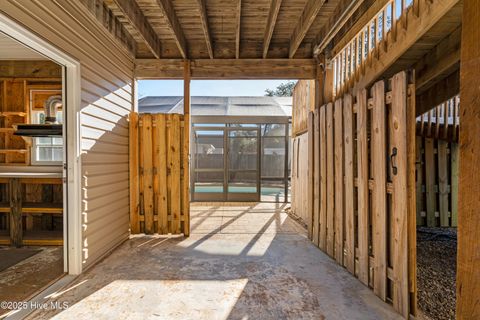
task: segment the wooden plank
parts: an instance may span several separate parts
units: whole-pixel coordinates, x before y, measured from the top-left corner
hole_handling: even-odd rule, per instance
[[[172,221],[171,226],[171,232],[174,234],[180,234],[181,230],[180,226],[181,202],[180,175],[180,116],[177,114],[173,114],[170,119],[170,129],[167,137],[168,141],[167,145],[168,147],[168,164],[171,183],[170,196],[169,198]]]
[[[386,300],[386,285],[387,251],[386,242],[387,244],[386,214],[387,210],[386,203],[386,181],[387,177],[386,172],[386,124],[385,85],[383,81],[379,81],[372,87],[372,94],[374,101],[372,124],[371,144],[372,148],[372,167],[376,168],[371,172],[375,183],[372,193],[372,217],[373,221],[372,226],[372,232],[373,254],[375,263],[373,267],[374,271],[374,281],[373,285],[375,294],[383,300]]]
[[[208,22],[208,17],[206,7],[206,0],[196,0],[200,14],[199,15],[201,22],[202,31],[203,31],[207,48],[208,53],[210,58],[213,59],[213,54],[212,43],[210,35],[210,30]],[[241,0],[237,1],[241,2]]]
[[[18,247],[22,246],[23,237],[22,210],[22,186],[18,178],[14,178],[10,180],[9,184],[10,206],[10,214],[9,218],[10,230],[10,244]]]
[[[435,188],[436,178],[435,180],[436,168],[434,158],[434,140],[430,138],[425,138],[425,175],[426,179],[425,183],[426,193],[427,222],[427,226],[432,227],[436,227],[436,219],[435,215],[436,209],[436,195]]]
[[[364,89],[359,92],[357,96],[357,178],[358,216],[358,277],[361,282],[368,286],[369,280],[369,195],[368,182],[369,178],[368,173],[368,147],[367,124],[368,115],[367,112],[367,91]]]
[[[308,228],[308,234],[309,238],[313,241],[313,229],[314,207],[314,177],[315,173],[314,162],[314,112],[308,112],[308,124],[307,122],[308,130],[308,193],[307,197],[308,203],[307,202],[308,212],[308,222],[307,220]]]
[[[353,125],[353,111],[352,96],[348,94],[344,96],[343,116],[344,122],[344,132],[343,136],[344,140],[344,151],[345,149],[344,159],[345,193],[344,191],[345,211],[345,262],[346,268],[353,274],[355,274],[355,231],[354,192],[354,165],[353,160],[354,148]]]
[[[391,162],[392,180],[394,191],[392,195],[392,214],[391,221],[393,229],[393,280],[394,284],[393,293],[393,303],[394,309],[408,319],[409,309],[408,270],[408,222],[407,218],[408,206],[408,167],[407,156],[408,152],[407,139],[407,76],[406,72],[400,72],[393,77],[392,82],[392,101],[391,114],[392,118],[391,137],[391,148],[390,153],[392,156]]]
[[[478,89],[480,64],[480,17],[480,2],[476,0],[463,0],[461,66],[461,85],[460,94],[461,100],[459,149],[459,191],[457,243],[456,315],[457,319],[480,319],[480,305],[477,300],[480,295],[480,239],[479,235],[480,225],[480,216],[478,211],[480,207],[480,187],[478,180],[480,173],[480,129],[478,101],[480,101],[480,93]]]
[[[320,133],[319,110],[315,109],[313,113],[313,128],[314,126],[313,135],[313,199],[313,205],[312,212],[313,216],[312,235],[312,240],[315,245],[319,246],[319,234],[320,222],[319,218],[320,194],[320,148],[319,139]]]
[[[450,147],[451,163],[451,191],[450,189],[451,195],[451,227],[457,227],[458,223],[458,195],[459,187],[458,183],[459,173],[459,158],[458,160],[459,152],[458,143],[451,143]]]
[[[143,159],[141,173],[143,177],[143,207],[145,219],[144,230],[146,234],[154,234],[154,212],[153,173],[153,152],[152,129],[152,115],[148,114],[143,114],[140,120],[144,123],[141,131],[143,148]]]
[[[319,245],[322,250],[326,252],[327,236],[327,148],[326,125],[326,106],[321,106],[320,109],[319,122],[320,128],[319,132],[320,158],[320,207],[319,212],[320,228],[320,232]]]
[[[334,143],[335,165],[334,169],[335,171],[335,192],[334,225],[335,233],[335,260],[341,265],[343,265],[344,251],[344,209],[343,200],[344,193],[343,154],[343,100],[339,99],[335,101],[334,120]]]
[[[186,60],[184,67],[184,108],[183,123],[184,121],[183,130],[183,139],[180,146],[184,149],[182,153],[183,157],[182,161],[183,175],[182,202],[182,210],[183,222],[184,220],[182,231],[185,236],[190,236],[190,161],[190,129],[191,125],[190,120],[191,107],[190,86],[190,62]]]
[[[449,221],[448,194],[449,193],[448,186],[448,178],[447,155],[447,150],[448,144],[446,141],[438,140],[438,150],[437,154],[438,158],[438,190],[439,200],[440,226],[444,227],[448,227],[450,225]]]
[[[123,0],[114,0],[114,1],[123,14],[123,15],[137,32],[144,42],[149,49],[157,59],[161,57],[161,49],[160,40],[157,34],[147,19],[138,5],[137,1]]]
[[[309,0],[305,5],[303,12],[298,21],[290,39],[289,56],[290,59],[294,57],[296,52],[317,16],[325,1],[326,0]]]
[[[166,114],[157,114],[156,117],[157,121],[156,146],[158,154],[156,160],[157,171],[156,171],[158,182],[157,208],[158,222],[158,234],[168,234],[169,229],[168,226],[168,203],[167,199],[168,195],[167,190],[167,150],[166,127]]]
[[[129,116],[129,169],[130,191],[130,230],[132,234],[136,234],[140,233],[139,212],[139,161],[138,148],[139,144],[138,133],[138,113],[132,112]]]
[[[51,61],[47,60],[34,61],[32,60],[27,61],[23,60],[2,60],[2,64],[0,66],[0,78],[37,78],[48,78],[51,80],[57,79],[61,79],[62,75],[62,68],[57,64]]]
[[[197,59],[191,61],[191,79],[315,79],[316,75],[316,63],[314,59]],[[183,79],[183,60],[173,59],[136,59],[135,64],[135,77],[139,79]]]
[[[416,108],[415,83],[409,83],[408,87],[407,102],[407,165],[408,171],[407,175],[408,209],[408,219],[407,224],[408,232],[408,270],[409,296],[410,314],[417,317],[417,238],[416,217],[417,213],[416,206],[415,178],[416,174],[415,170],[416,158],[415,154],[416,124]],[[411,78],[410,82],[414,82]],[[409,75],[412,79],[412,74]]]
[[[264,38],[263,43],[263,52],[262,56],[264,59],[267,58],[268,52],[270,46],[270,42],[274,31],[278,15],[282,2],[282,0],[271,0],[269,13],[267,22],[267,26],[265,30]]]
[[[187,43],[181,26],[179,22],[172,3],[170,0],[156,0],[158,6],[162,12],[163,16],[165,17],[165,21],[172,34],[174,40],[183,58],[186,59],[188,54],[187,47]]]
[[[333,118],[333,103],[328,103],[326,107],[326,144],[327,148],[326,152],[327,156],[326,166],[327,178],[327,202],[327,249],[327,253],[333,257],[334,253],[334,237],[335,233],[334,226],[334,200],[335,202],[334,193],[334,145]]]
[[[235,35],[235,58],[238,59],[240,58],[240,54],[241,34],[241,23],[242,9],[241,11],[242,5],[242,0],[237,0],[236,16]]]
[[[423,204],[423,192],[422,188],[423,182],[423,159],[422,155],[423,139],[421,136],[416,136],[416,147],[415,151],[416,159],[416,225],[423,225],[421,213],[424,209]]]

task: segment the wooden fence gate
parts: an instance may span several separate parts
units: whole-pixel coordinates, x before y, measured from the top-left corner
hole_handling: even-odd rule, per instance
[[[185,116],[178,114],[146,114],[130,113],[130,221],[132,234],[142,233],[149,234],[182,234],[189,236],[189,201],[189,155],[188,128],[189,124],[185,124]]]
[[[359,90],[355,96],[348,94],[310,113],[309,119],[311,152],[309,154],[313,169],[309,173],[310,183],[313,187],[310,196],[312,223],[310,233],[313,242],[368,286],[384,301],[391,301],[395,310],[407,318],[409,314],[415,314],[416,304],[416,247],[415,158],[415,91],[408,72],[400,72],[388,81],[379,81],[369,90]]]

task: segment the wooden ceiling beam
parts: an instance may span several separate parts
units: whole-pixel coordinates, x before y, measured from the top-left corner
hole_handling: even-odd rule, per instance
[[[276,23],[278,15],[282,2],[282,0],[271,0],[270,10],[269,13],[266,30],[265,31],[263,47],[263,54],[262,56],[264,59],[267,58],[269,47]]]
[[[47,78],[61,81],[62,75],[62,68],[57,64],[49,60],[2,60],[2,63],[0,65],[0,78]]]
[[[136,52],[136,42],[130,33],[126,30],[124,25],[114,15],[111,9],[107,7],[103,0],[79,0],[87,9],[90,14],[94,16],[97,21],[105,28],[106,28],[111,35],[122,44],[130,54],[130,55],[135,56]]]
[[[317,16],[325,1],[326,0],[309,0],[306,5],[300,18],[294,30],[290,40],[289,58],[293,58],[295,54],[302,42],[304,38]]]
[[[147,46],[156,58],[161,58],[161,48],[160,41],[156,33],[141,10],[136,1],[126,0],[113,0],[116,4],[125,17],[134,28],[135,28],[142,38]]]
[[[205,0],[197,0],[197,2],[199,9],[200,17],[202,25],[202,27],[205,38],[207,49],[209,56],[212,60],[214,58],[213,54],[212,43],[210,35],[210,31],[208,21],[208,17],[206,7]]]
[[[314,79],[316,75],[317,62],[313,59],[199,59],[190,61],[191,79]],[[184,60],[178,59],[136,59],[135,66],[135,77],[138,79],[183,79],[183,72]]]
[[[169,28],[173,32],[174,39],[181,54],[182,58],[187,58],[188,53],[187,48],[187,43],[182,29],[172,4],[171,0],[158,0],[156,1],[160,8],[165,18]]]
[[[241,38],[240,40],[241,34],[241,14],[242,4],[242,0],[237,0],[237,8],[236,12],[237,12],[236,20],[236,24],[235,29],[236,27],[235,35],[236,33],[235,46],[235,55],[236,59],[240,59],[240,44]]]

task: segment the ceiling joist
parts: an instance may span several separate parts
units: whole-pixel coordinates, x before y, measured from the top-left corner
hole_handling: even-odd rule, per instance
[[[203,31],[205,38],[208,53],[210,58],[213,59],[214,55],[213,54],[212,43],[210,35],[210,31],[208,23],[208,17],[206,7],[205,0],[197,0],[197,4],[198,4],[201,22]]]
[[[273,33],[282,2],[282,0],[271,0],[270,10],[269,13],[266,30],[265,32],[263,46],[263,52],[262,56],[264,59],[267,57],[270,44]]]
[[[114,1],[125,17],[134,28],[135,28],[142,38],[147,46],[151,51],[156,58],[160,58],[161,48],[160,41],[156,33],[142,12],[138,5],[136,1],[124,0],[114,0]]]
[[[236,24],[235,29],[236,27],[235,36],[235,55],[236,59],[239,59],[240,55],[240,40],[241,32],[240,34],[241,26],[241,16],[242,0],[237,0],[237,7]]]
[[[179,50],[183,58],[187,58],[187,43],[182,29],[177,17],[174,9],[172,5],[171,0],[156,0],[164,16],[169,28],[172,32],[176,43]]]
[[[325,1],[326,0],[309,0],[306,5],[300,18],[294,30],[290,40],[289,58],[293,58],[298,49],[311,26],[315,20],[317,16]]]

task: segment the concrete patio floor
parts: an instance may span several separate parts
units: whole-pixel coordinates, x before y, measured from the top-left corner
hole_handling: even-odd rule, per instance
[[[67,288],[57,293],[52,300],[69,303],[69,308],[63,311],[59,310],[37,311],[29,319],[137,319],[356,319],[401,319],[390,306],[382,301],[344,269],[310,243],[303,228],[283,212],[285,205],[263,203],[254,205],[222,206],[204,206],[192,205],[192,233],[189,238],[135,237],[126,242],[105,259],[79,277]]]

